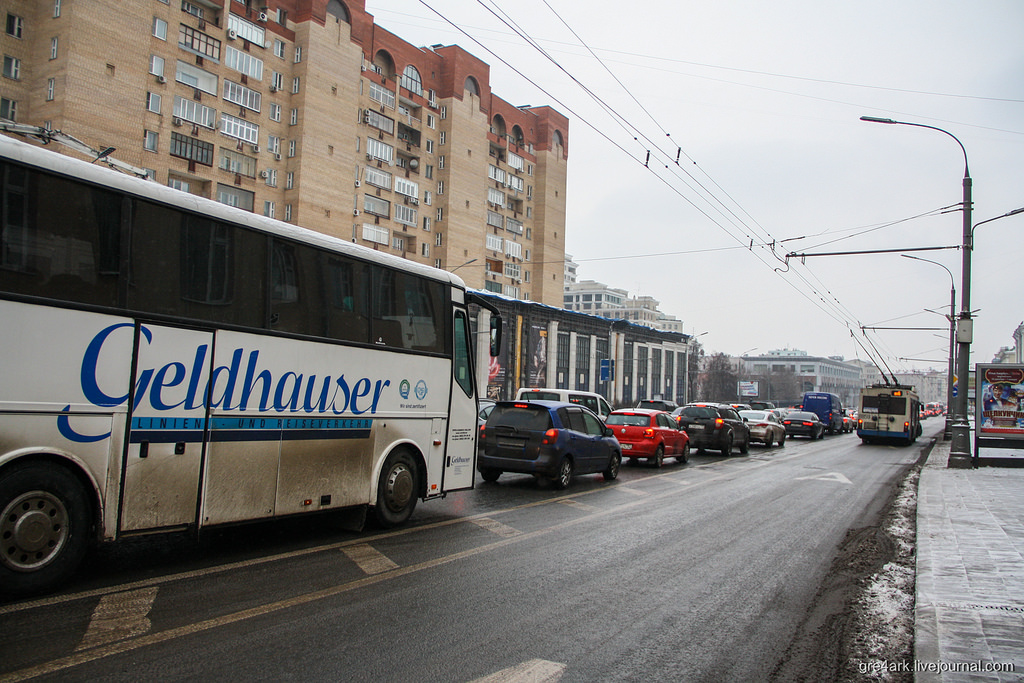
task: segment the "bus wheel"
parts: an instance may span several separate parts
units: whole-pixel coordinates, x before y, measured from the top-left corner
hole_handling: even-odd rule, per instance
[[[420,477],[416,463],[410,454],[403,450],[397,450],[388,456],[380,475],[375,511],[378,522],[386,528],[402,524],[410,518],[417,503],[417,490]]]
[[[53,465],[30,464],[14,467],[0,477],[0,592],[15,594],[28,594],[52,588],[67,578],[77,569],[88,547],[90,519],[88,501],[79,481],[67,470]]]
[[[485,468],[480,471],[482,479],[486,482],[496,482],[502,474],[501,470],[493,468]]]

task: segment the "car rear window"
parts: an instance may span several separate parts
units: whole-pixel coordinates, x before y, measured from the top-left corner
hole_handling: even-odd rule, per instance
[[[562,397],[558,394],[553,392],[536,392],[532,391],[523,394],[522,399],[529,400],[540,400],[561,401]]]
[[[552,427],[551,417],[548,409],[542,406],[525,406],[521,405],[509,406],[498,405],[491,413],[487,421],[487,427],[493,427],[498,426],[514,428],[523,431],[546,431]]]
[[[606,419],[606,424],[611,425],[634,426],[649,426],[650,422],[649,416],[645,414],[619,414],[613,413]]]
[[[687,417],[696,418],[718,418],[717,410],[709,407],[694,406],[683,407],[681,414]]]
[[[793,420],[813,420],[817,417],[814,413],[806,412],[790,412],[786,417],[786,419]]]
[[[744,410],[739,413],[741,417],[744,417],[750,420],[758,420],[758,421],[766,419],[766,414],[764,411]]]

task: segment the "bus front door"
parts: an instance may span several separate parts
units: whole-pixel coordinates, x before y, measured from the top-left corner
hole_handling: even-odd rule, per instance
[[[121,532],[188,525],[196,520],[207,413],[206,396],[212,357],[213,335],[208,332],[141,324],[138,331],[135,369],[133,378],[134,398],[123,468],[123,488],[119,525]]]
[[[477,411],[476,389],[471,356],[470,332],[468,318],[464,310],[455,311],[453,373],[447,430],[448,428],[443,487],[445,492],[472,488],[474,484],[476,463]]]

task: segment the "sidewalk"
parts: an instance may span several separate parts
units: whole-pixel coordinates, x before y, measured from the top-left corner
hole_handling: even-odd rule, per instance
[[[976,469],[947,469],[950,442],[938,441],[921,472],[918,489],[915,636],[915,680],[923,682],[974,681],[1024,681],[1024,468],[984,467]],[[993,670],[1009,666],[1011,671]]]

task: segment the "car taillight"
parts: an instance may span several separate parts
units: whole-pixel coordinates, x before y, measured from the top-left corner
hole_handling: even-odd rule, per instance
[[[803,426],[807,426],[810,427],[814,425],[812,424],[814,423],[805,421],[806,422],[802,422]]]
[[[553,444],[557,441],[559,430],[553,428],[546,431],[542,440],[542,444],[549,445]]]
[[[644,438],[653,438],[654,436],[654,430],[650,428],[644,430]]]
[[[715,423],[715,429],[719,429],[723,427],[724,425],[724,419],[720,418],[716,418]]]
[[[481,425],[479,428],[479,437],[480,439],[484,439],[485,435],[485,431],[486,425]]]

